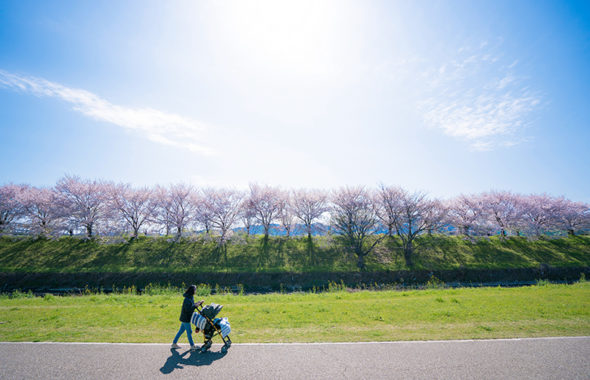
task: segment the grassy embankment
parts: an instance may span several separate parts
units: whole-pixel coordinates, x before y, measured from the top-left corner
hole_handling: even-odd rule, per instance
[[[0,237],[0,272],[32,273],[47,272],[74,273],[79,272],[300,272],[327,271],[357,271],[355,256],[340,244],[337,237],[314,237],[312,248],[306,238],[271,237],[267,245],[263,245],[263,239],[257,236],[247,239],[238,235],[227,245],[227,254],[223,254],[212,239],[200,237],[182,240],[177,242],[170,238],[141,237],[134,241],[98,238],[94,240],[64,237],[54,240]],[[452,269],[457,267],[488,269],[523,268],[537,267],[542,264],[558,267],[590,265],[590,236],[580,236],[533,240],[522,237],[511,237],[504,239],[497,237],[467,239],[455,236],[425,235],[417,239],[414,268],[406,268],[397,239],[385,239],[367,258],[368,271],[411,269]]]
[[[506,338],[511,337],[560,336],[590,335],[590,282],[582,282],[571,285],[544,285],[516,288],[438,289],[407,291],[367,291],[351,292],[340,289],[319,294],[305,293],[254,295],[226,295],[204,296],[207,302],[216,302],[225,305],[219,316],[227,316],[232,324],[232,338],[234,342],[388,341],[397,340]],[[170,342],[178,327],[178,318],[182,297],[176,292],[158,295],[97,294],[93,295],[58,297],[54,296],[36,297],[21,294],[0,296],[0,341],[73,341],[104,342]],[[186,337],[180,342],[186,344]]]

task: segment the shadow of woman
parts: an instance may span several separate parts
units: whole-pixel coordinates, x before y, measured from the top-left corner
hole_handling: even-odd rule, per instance
[[[171,355],[160,369],[160,372],[164,374],[170,374],[176,369],[182,369],[186,366],[197,366],[210,365],[216,360],[223,358],[226,354],[219,352],[209,352],[202,354],[197,351],[186,351],[181,354],[176,349],[170,349]]]

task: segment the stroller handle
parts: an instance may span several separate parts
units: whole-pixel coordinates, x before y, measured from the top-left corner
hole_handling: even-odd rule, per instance
[[[200,315],[203,308],[204,300],[201,300],[195,303],[195,310],[199,312]]]

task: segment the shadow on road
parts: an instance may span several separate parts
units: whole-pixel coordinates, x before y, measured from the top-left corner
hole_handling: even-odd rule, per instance
[[[170,374],[176,369],[182,369],[186,366],[197,366],[210,365],[216,360],[223,358],[226,354],[219,352],[209,352],[202,354],[197,351],[192,352],[188,350],[180,354],[178,350],[170,349],[171,355],[160,369],[160,372],[164,374]]]

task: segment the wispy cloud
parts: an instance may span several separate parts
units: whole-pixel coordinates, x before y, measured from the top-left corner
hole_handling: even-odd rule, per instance
[[[94,119],[110,123],[138,133],[157,143],[184,148],[202,154],[211,155],[215,152],[205,144],[203,135],[209,130],[204,124],[186,117],[150,108],[132,108],[113,104],[93,93],[82,89],[71,88],[37,77],[20,75],[0,70],[0,86],[9,89],[42,97],[50,97],[57,98],[72,104],[73,109]]]
[[[425,121],[429,126],[438,128],[448,135],[466,141],[473,150],[491,150],[501,146],[512,146],[526,140],[523,130],[530,124],[530,117],[541,102],[540,95],[527,87],[525,78],[518,75],[516,60],[506,65],[501,55],[493,53],[494,49],[483,43],[477,48],[462,47],[458,50],[456,56],[423,72],[426,96],[420,102],[419,107]]]

